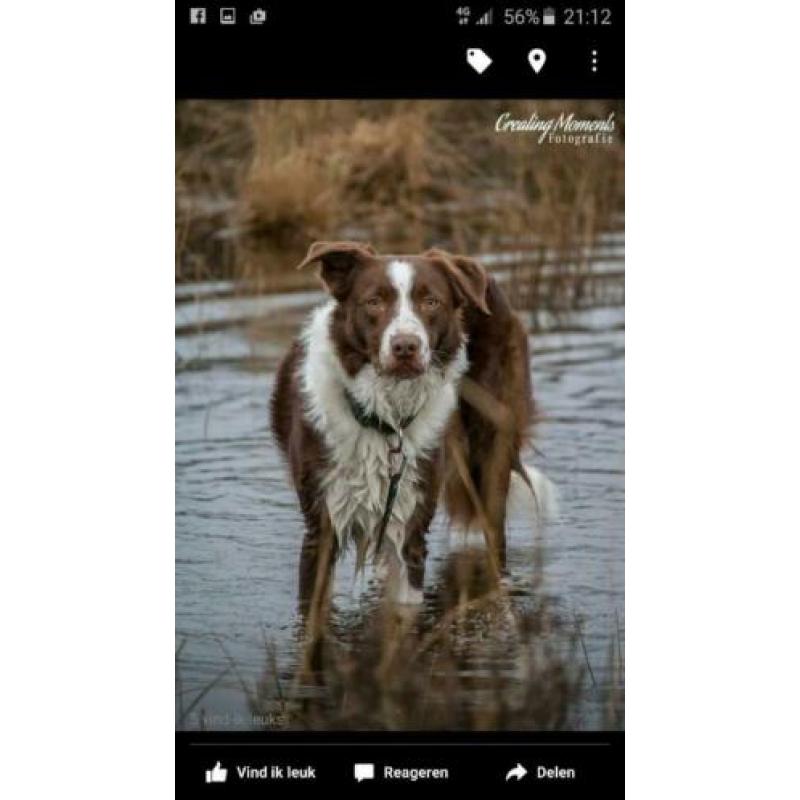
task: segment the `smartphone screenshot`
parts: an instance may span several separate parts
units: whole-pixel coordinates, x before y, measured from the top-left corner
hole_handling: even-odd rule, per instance
[[[552,798],[623,794],[625,722],[625,116],[623,3],[279,3],[176,5],[175,203],[175,720],[177,789],[198,797],[291,797],[319,789],[371,797],[427,789]]]

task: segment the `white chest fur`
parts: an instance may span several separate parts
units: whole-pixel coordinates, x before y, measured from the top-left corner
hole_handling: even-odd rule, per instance
[[[305,411],[329,448],[330,462],[322,481],[325,502],[341,546],[346,546],[356,527],[369,539],[374,536],[384,512],[390,476],[389,443],[382,433],[364,427],[356,421],[346,397],[346,390],[368,412],[390,422],[414,416],[404,433],[403,447],[407,462],[386,534],[399,554],[405,539],[405,527],[421,498],[419,471],[419,462],[440,444],[444,428],[456,405],[458,382],[467,367],[466,348],[462,345],[453,361],[444,369],[431,369],[419,378],[402,380],[379,376],[371,365],[366,365],[353,379],[343,370],[330,335],[330,325],[335,303],[332,301],[314,312],[304,334],[305,354],[301,368],[301,383],[305,401]]]

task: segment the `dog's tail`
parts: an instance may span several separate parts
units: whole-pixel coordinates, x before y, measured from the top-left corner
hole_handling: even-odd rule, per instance
[[[540,523],[553,522],[558,516],[559,510],[558,493],[556,487],[549,478],[535,467],[523,464],[518,460],[512,467],[507,506],[509,512],[520,512],[530,514]]]

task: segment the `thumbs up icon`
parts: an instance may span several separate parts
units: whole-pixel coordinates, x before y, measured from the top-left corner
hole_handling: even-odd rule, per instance
[[[217,761],[215,766],[211,769],[205,771],[205,783],[223,783],[226,781],[228,772],[227,768],[222,768],[219,761]]]

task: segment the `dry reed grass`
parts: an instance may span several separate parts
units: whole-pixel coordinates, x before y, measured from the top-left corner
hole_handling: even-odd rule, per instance
[[[592,728],[623,729],[624,707],[622,633],[619,628],[609,636],[607,663],[590,664],[581,619],[562,616],[555,601],[541,591],[541,583],[534,577],[532,594],[497,585],[482,550],[469,550],[454,554],[441,566],[425,609],[408,610],[387,603],[365,604],[359,610],[327,616],[321,637],[315,639],[314,666],[307,670],[303,625],[299,626],[295,669],[280,668],[280,655],[265,637],[263,672],[256,683],[245,678],[221,641],[217,641],[229,664],[205,687],[184,697],[181,679],[181,644],[176,653],[176,681],[178,728],[204,726],[204,700],[220,683],[232,677],[246,699],[254,727],[285,730],[563,730]]]
[[[323,730],[556,730],[584,728],[587,694],[593,693],[603,717],[592,722],[610,729],[622,727],[623,703],[619,662],[606,671],[610,680],[598,687],[583,644],[580,623],[569,627],[544,596],[522,606],[491,578],[484,555],[466,553],[449,560],[438,579],[433,608],[426,614],[404,613],[389,605],[378,606],[364,617],[329,623],[322,637],[313,672],[297,671],[293,680],[281,680],[274,652],[267,657],[262,678],[254,688],[245,687],[253,719],[272,721],[267,727]],[[615,640],[609,645],[614,653],[621,652]]]
[[[587,276],[589,253],[599,233],[620,226],[623,206],[623,118],[621,105],[607,102],[455,101],[322,101],[196,102],[178,105],[178,280],[192,280],[209,276],[241,279],[262,289],[304,287],[313,279],[292,271],[313,239],[348,238],[371,240],[385,252],[412,252],[436,245],[465,253],[509,253],[516,294],[533,302],[578,303],[581,298],[580,278]],[[526,118],[535,107],[541,117],[572,111],[581,116],[605,116],[614,109],[619,123],[615,144],[594,146],[538,145],[532,134],[496,134],[493,122],[502,111]]]

